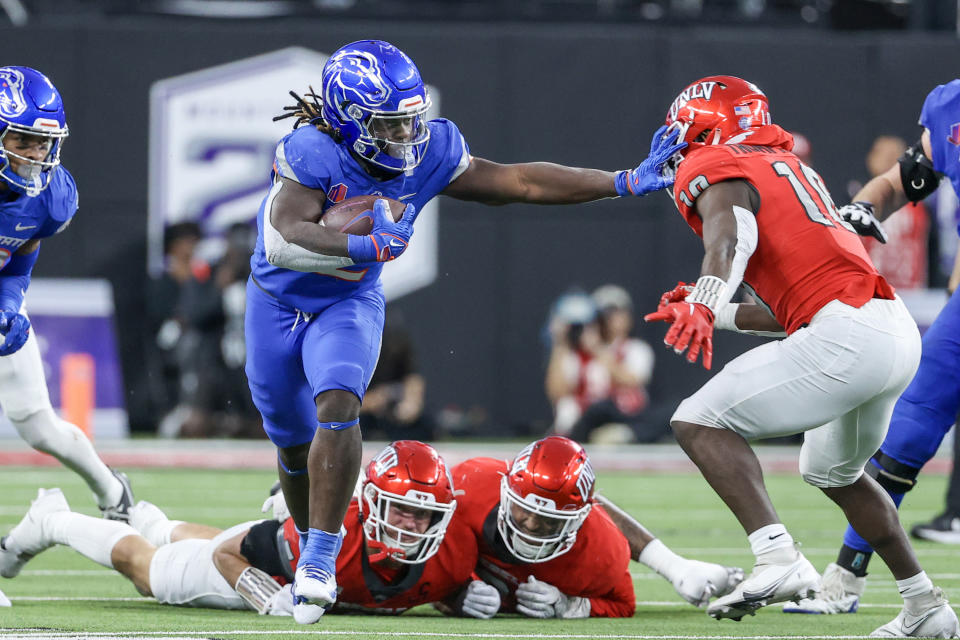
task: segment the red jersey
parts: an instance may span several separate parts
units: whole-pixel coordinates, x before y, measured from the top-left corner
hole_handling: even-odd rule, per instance
[[[451,522],[438,552],[423,564],[401,565],[399,569],[386,568],[369,563],[357,500],[352,499],[346,515],[344,525],[347,532],[336,564],[339,593],[334,612],[355,611],[398,614],[415,606],[443,600],[454,595],[470,580],[477,561],[477,546],[471,531],[462,523]],[[255,553],[243,553],[252,564],[277,577],[281,584],[291,581],[299,558],[299,536],[292,521],[289,517],[281,526],[275,521],[265,521],[255,526],[251,531],[265,525],[272,525],[276,535],[248,534],[247,538],[273,541],[273,557],[279,556],[283,565],[281,574],[276,572],[276,565],[254,561]]]
[[[567,596],[589,597],[592,617],[633,617],[636,608],[633,582],[629,572],[630,553],[627,541],[600,506],[595,503],[579,530],[575,543],[568,552],[543,563],[525,563],[512,556],[504,544],[497,529],[497,512],[500,500],[501,478],[510,470],[507,461],[486,458],[473,458],[453,467],[454,486],[463,492],[452,520],[465,523],[473,533],[479,546],[480,557],[477,572],[480,577],[500,591],[503,611],[514,611],[516,587],[530,576],[554,586]]]
[[[702,237],[702,221],[694,209],[696,198],[709,186],[727,180],[746,180],[759,193],[760,209],[755,213],[759,236],[756,250],[749,260],[743,280],[761,302],[765,304],[789,334],[810,321],[821,308],[834,299],[858,308],[874,297],[892,299],[895,291],[876,270],[858,236],[848,224],[842,221],[820,176],[788,150],[790,136],[776,125],[760,127],[747,140],[748,144],[707,145],[692,150],[678,168],[673,195],[678,209],[692,229]]]

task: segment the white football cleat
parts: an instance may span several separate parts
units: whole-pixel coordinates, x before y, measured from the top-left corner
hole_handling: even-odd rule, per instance
[[[924,597],[917,607],[917,612],[908,611],[906,604],[894,620],[880,627],[871,633],[870,637],[913,637],[936,638],[960,638],[960,625],[956,614],[950,606],[939,587],[935,587],[929,595]]]
[[[734,588],[731,593],[714,601],[707,609],[708,614],[716,619],[727,618],[739,620],[746,614],[754,615],[757,609],[774,603],[813,597],[819,587],[819,574],[806,558],[798,551],[796,557],[791,563],[777,564],[756,564],[749,576]]]
[[[314,624],[337,600],[337,586],[335,576],[330,573],[311,564],[303,564],[296,569],[293,591],[295,603],[293,613],[295,621],[301,624]]]
[[[12,604],[8,597],[0,590],[0,607],[11,607]]]
[[[0,541],[0,576],[12,578],[18,575],[24,565],[37,554],[53,545],[47,540],[42,527],[43,518],[48,514],[60,511],[69,511],[69,506],[61,490],[55,487],[54,489],[39,489],[37,497],[32,503],[22,520],[5,536]]]
[[[796,603],[785,603],[783,609],[784,613],[818,614],[837,614],[856,613],[859,606],[859,601],[865,589],[866,577],[857,577],[850,571],[834,563],[830,563],[822,575],[820,592],[816,597],[803,599]]]

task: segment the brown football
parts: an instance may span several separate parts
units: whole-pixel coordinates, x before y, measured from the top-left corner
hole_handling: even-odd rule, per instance
[[[368,235],[372,230],[373,223],[372,214],[374,202],[381,197],[370,195],[364,195],[347,199],[335,204],[322,214],[320,224],[331,227],[343,233],[354,235]],[[400,221],[406,204],[390,198],[382,198],[388,200],[394,221]]]

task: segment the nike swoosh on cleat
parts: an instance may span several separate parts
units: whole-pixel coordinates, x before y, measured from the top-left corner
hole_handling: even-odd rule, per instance
[[[779,579],[762,590],[755,593],[749,592],[745,590],[742,593],[742,597],[744,601],[753,601],[762,599],[769,596],[784,582],[795,573],[791,571],[786,573]]]
[[[913,631],[928,618],[929,618],[935,609],[931,609],[930,611],[926,612],[926,614],[916,619],[912,624],[908,624],[906,620],[904,620],[903,627],[904,631],[906,631],[908,635]]]

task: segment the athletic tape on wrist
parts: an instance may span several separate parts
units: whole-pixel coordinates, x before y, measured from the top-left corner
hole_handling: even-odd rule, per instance
[[[736,315],[739,305],[734,303],[728,303],[721,306],[716,312],[714,326],[718,329],[734,331],[739,331],[735,321]]]

